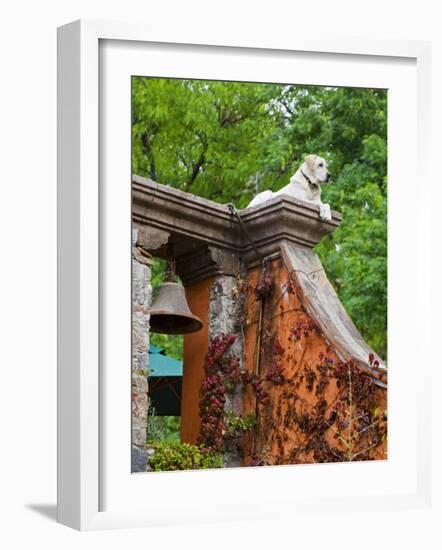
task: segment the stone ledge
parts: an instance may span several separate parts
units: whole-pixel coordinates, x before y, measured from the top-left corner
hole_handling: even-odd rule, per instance
[[[242,230],[237,218],[230,211],[229,207],[159,183],[134,175],[132,179],[133,199],[133,222],[141,227],[142,232],[148,233],[148,228],[171,234],[169,242],[173,243],[177,258],[189,256],[204,245],[214,247],[240,255],[247,265],[257,260],[256,254],[252,245]],[[311,249],[326,235],[332,233],[340,224],[342,217],[339,213],[332,211],[332,220],[326,221],[319,218],[319,206],[281,195],[261,205],[239,211],[241,217],[262,258],[279,252],[281,241],[290,242]],[[147,241],[137,243],[159,256],[165,256],[167,252],[166,244],[156,249]]]
[[[132,183],[132,195],[133,199],[132,214],[133,221],[141,226],[148,226],[168,232],[173,235],[237,251],[239,250],[240,244],[238,239],[237,222],[233,219],[228,207],[193,195],[171,187],[137,176],[133,176]]]

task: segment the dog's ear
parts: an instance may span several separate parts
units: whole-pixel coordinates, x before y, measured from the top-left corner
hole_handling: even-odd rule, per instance
[[[307,167],[310,172],[314,172],[315,167],[315,163],[316,155],[310,154],[305,156],[304,160],[307,166]]]

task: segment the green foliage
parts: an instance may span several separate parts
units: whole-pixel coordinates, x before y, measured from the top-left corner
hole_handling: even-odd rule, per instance
[[[185,80],[133,77],[133,172],[222,203],[233,202],[240,208],[244,208],[256,193],[268,188],[276,190],[288,183],[290,177],[301,163],[305,154],[314,153],[327,158],[335,183],[324,187],[322,199],[345,216],[341,227],[331,236],[323,240],[317,249],[331,281],[362,335],[380,356],[386,357],[387,197],[387,90]]]
[[[241,201],[244,184],[251,176],[250,169],[256,170],[262,165],[261,148],[272,131],[273,122],[267,113],[269,101],[279,88],[265,85],[166,79],[133,78],[133,172],[202,196],[225,203],[226,196],[230,200]]]
[[[225,423],[226,435],[229,436],[241,435],[243,433],[253,429],[256,426],[257,422],[256,416],[253,414],[249,414],[244,416],[240,416],[236,415],[233,411],[227,411],[225,415]]]
[[[222,455],[218,453],[209,453],[198,447],[187,443],[167,442],[154,442],[152,445],[155,451],[149,462],[154,471],[192,470],[199,469],[219,468],[223,467],[223,462]]]
[[[340,227],[316,247],[328,276],[334,285],[343,304],[370,346],[382,357],[386,357],[387,353],[387,219],[386,181],[376,164],[380,162],[386,163],[386,143],[375,136],[370,136],[363,144],[361,160],[346,164],[337,179],[336,184],[324,189],[324,199],[343,214],[343,221]]]
[[[154,407],[149,407],[147,423],[147,440],[151,443],[160,441],[167,442],[180,442],[180,431],[181,417],[171,416],[157,416]]]

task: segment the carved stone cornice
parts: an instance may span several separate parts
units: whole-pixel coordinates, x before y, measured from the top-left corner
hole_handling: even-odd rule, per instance
[[[133,176],[132,183],[132,218],[135,223],[163,230],[179,237],[197,241],[236,251],[240,251],[240,245],[236,222],[231,215],[228,207],[174,188],[137,176]]]
[[[242,220],[254,242],[254,247],[246,237],[242,234],[242,248],[241,252],[246,265],[254,263],[258,260],[255,250],[255,247],[263,258],[280,252],[280,243],[284,241],[303,246],[310,249],[320,242],[324,236],[333,232],[340,224],[342,217],[339,213],[332,211],[332,220],[328,221],[322,220],[319,216],[319,206],[297,200],[285,195],[281,195],[274,198],[261,205],[239,211]]]
[[[228,269],[225,262],[234,255],[241,258],[245,265],[252,265],[258,261],[256,250],[261,258],[280,253],[281,242],[293,243],[311,249],[326,235],[334,231],[339,225],[342,218],[339,213],[332,211],[332,220],[326,221],[319,218],[319,206],[297,200],[285,195],[280,195],[261,205],[239,211],[245,229],[254,243],[253,247],[235,215],[230,211],[229,207],[159,183],[134,175],[132,179],[133,202],[132,213],[133,222],[140,228],[140,244],[155,255],[163,257],[167,255],[167,242],[173,245],[174,253],[177,258],[177,266],[184,280],[195,280],[191,273],[198,278],[204,274],[208,276]],[[215,260],[216,250],[224,252]],[[155,235],[159,235],[161,243],[157,241]]]

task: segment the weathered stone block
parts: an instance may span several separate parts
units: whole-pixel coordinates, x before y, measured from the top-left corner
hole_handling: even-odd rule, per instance
[[[149,312],[152,291],[150,282],[151,278],[151,260],[148,254],[142,249],[136,246],[138,238],[138,231],[135,227],[133,235],[132,288],[132,438],[133,452],[132,471],[146,471],[147,456],[144,451],[140,455],[138,447],[144,448],[146,441],[149,399],[148,398],[148,380],[147,376],[148,368],[149,333]]]
[[[144,374],[140,374],[135,371],[132,375],[132,391],[139,394],[144,393],[147,395],[148,389],[148,381],[147,377],[146,372]]]
[[[144,472],[147,470],[148,462],[148,454],[145,450],[136,447],[132,447],[131,462],[131,468],[132,472]]]

